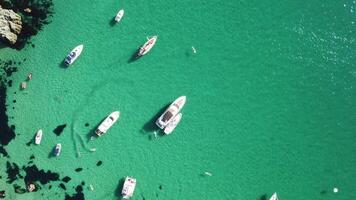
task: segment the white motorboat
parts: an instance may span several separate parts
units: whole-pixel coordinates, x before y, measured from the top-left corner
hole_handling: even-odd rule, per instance
[[[61,144],[59,143],[55,146],[54,153],[55,156],[59,156],[61,152]]]
[[[84,46],[82,44],[76,47],[69,53],[65,59],[65,61],[64,61],[67,66],[71,65],[80,55],[82,51]]]
[[[35,138],[35,144],[39,145],[41,142],[42,137],[43,133],[41,129],[37,131]]]
[[[180,111],[184,105],[186,101],[186,96],[182,96],[178,98],[168,107],[168,109],[157,119],[156,124],[159,128],[164,129],[174,118]]]
[[[135,189],[136,183],[136,179],[135,179],[131,177],[126,177],[125,180],[122,190],[122,192],[121,193],[124,199],[128,199],[132,197]]]
[[[269,200],[278,200],[277,193],[274,193]]]
[[[152,37],[142,46],[140,48],[137,56],[139,57],[144,55],[148,53],[152,48],[155,44],[157,39],[157,36],[154,36]]]
[[[173,132],[173,131],[180,121],[182,116],[182,114],[180,113],[178,114],[174,117],[174,118],[164,129],[164,133],[168,135],[169,134],[172,132]]]
[[[119,111],[115,111],[113,112],[100,124],[95,132],[98,136],[101,136],[106,133],[111,126],[117,121],[120,115],[120,113]]]
[[[122,18],[124,14],[124,10],[122,8],[117,14],[115,17],[115,21],[117,22],[121,22],[120,21]]]

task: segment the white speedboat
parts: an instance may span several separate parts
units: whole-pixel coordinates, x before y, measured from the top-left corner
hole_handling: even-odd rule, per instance
[[[124,10],[122,8],[117,14],[115,17],[115,21],[117,22],[121,22],[120,21],[122,18],[124,14]]]
[[[168,107],[168,109],[157,119],[156,124],[159,128],[164,129],[173,119],[180,111],[184,105],[186,101],[186,96],[182,96],[178,98]]]
[[[55,146],[54,153],[55,156],[59,156],[61,152],[61,144],[59,143]]]
[[[164,133],[168,135],[169,134],[173,131],[180,121],[182,116],[182,114],[180,113],[176,115],[173,119],[164,129]]]
[[[42,135],[43,133],[41,129],[37,131],[35,138],[35,144],[39,145],[41,143]]]
[[[157,36],[154,36],[152,37],[142,46],[140,48],[137,56],[139,57],[144,55],[150,51],[155,44],[157,39]]]
[[[98,136],[100,136],[106,133],[111,126],[117,121],[120,115],[120,113],[119,111],[115,111],[113,112],[100,124],[95,132]]]
[[[128,199],[132,197],[135,189],[136,183],[136,179],[135,179],[131,177],[126,177],[125,180],[122,190],[122,192],[121,193],[124,199]]]
[[[274,193],[269,200],[278,200],[277,193]]]
[[[69,53],[65,59],[65,61],[64,61],[67,66],[71,65],[80,55],[82,51],[84,46],[82,44],[76,47]]]

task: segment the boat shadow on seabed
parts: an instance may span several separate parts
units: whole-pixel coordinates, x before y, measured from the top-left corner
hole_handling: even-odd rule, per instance
[[[122,198],[121,192],[125,181],[125,178],[123,178],[119,180],[118,185],[115,191],[115,196],[119,198]]]
[[[134,52],[127,62],[127,63],[131,63],[139,59],[141,56],[139,56],[139,50],[141,49],[138,49],[134,51]]]
[[[263,195],[258,199],[261,200],[267,200],[267,195],[265,194]]]
[[[141,133],[144,134],[152,132],[157,132],[159,136],[161,136],[165,134],[161,131],[158,130],[160,130],[155,123],[156,120],[162,115],[165,110],[169,107],[170,103],[168,104],[167,104],[163,107],[149,120],[145,123],[141,130]],[[151,134],[149,137],[151,140],[154,139]]]

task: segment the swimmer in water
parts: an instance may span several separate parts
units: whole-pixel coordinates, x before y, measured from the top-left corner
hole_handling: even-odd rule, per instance
[[[204,175],[208,176],[212,176],[212,173],[208,172],[204,172]]]
[[[192,50],[195,55],[197,53],[196,49],[192,46]]]

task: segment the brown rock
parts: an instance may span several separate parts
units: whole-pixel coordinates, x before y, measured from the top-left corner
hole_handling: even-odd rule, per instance
[[[21,17],[13,11],[11,10],[4,9],[0,7],[0,38],[7,41],[11,44],[15,44],[17,40],[17,35],[21,32],[22,26],[22,24]]]

